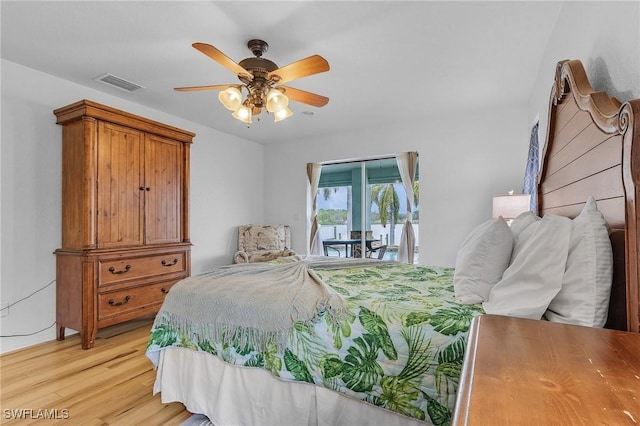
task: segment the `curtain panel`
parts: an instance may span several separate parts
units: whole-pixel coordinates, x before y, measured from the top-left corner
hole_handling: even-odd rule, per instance
[[[406,152],[397,154],[396,158],[401,177],[402,183],[406,193],[407,199],[407,211],[405,223],[403,225],[400,241],[398,248],[397,261],[405,263],[413,264],[415,249],[415,235],[412,223],[412,214],[414,206],[413,188],[417,165],[418,156],[418,152]]]
[[[536,123],[531,130],[530,143],[524,181],[522,194],[530,194],[530,211],[537,212],[538,203],[537,200],[537,185],[539,169],[539,139],[538,135],[539,123]]]
[[[320,227],[318,221],[318,206],[317,201],[320,178],[322,166],[318,163],[307,163],[307,174],[310,185],[310,193],[312,209],[312,213],[310,221],[310,240],[309,253],[312,255],[324,255],[322,238],[320,232]]]

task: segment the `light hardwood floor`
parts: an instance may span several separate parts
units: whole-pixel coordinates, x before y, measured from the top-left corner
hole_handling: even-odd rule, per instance
[[[0,358],[1,403],[0,422],[4,425],[54,425],[178,425],[192,415],[180,403],[162,404],[159,395],[153,396],[152,391],[155,375],[152,364],[144,354],[152,321],[148,318],[99,331],[94,349],[82,350],[79,335],[68,336],[64,341],[52,341],[4,354]],[[32,418],[18,420],[13,417],[20,413]],[[43,421],[42,416],[58,417]]]

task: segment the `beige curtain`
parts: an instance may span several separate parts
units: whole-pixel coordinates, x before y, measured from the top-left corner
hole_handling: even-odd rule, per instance
[[[311,221],[310,242],[309,253],[312,255],[323,255],[324,253],[323,245],[317,215],[318,211],[317,202],[317,197],[322,166],[318,163],[307,163],[307,174],[310,185],[310,193],[312,209]]]
[[[413,263],[415,250],[415,236],[412,224],[412,215],[414,204],[413,189],[418,157],[418,152],[404,152],[396,155],[398,166],[402,181],[407,197],[407,211],[406,220],[403,226],[398,249],[397,260],[404,263]]]

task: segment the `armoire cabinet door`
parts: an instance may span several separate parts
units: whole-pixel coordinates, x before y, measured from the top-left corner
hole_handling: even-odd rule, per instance
[[[183,185],[182,156],[183,143],[154,135],[147,134],[145,138],[145,186],[147,190],[145,194],[145,244],[158,244],[178,242],[182,242],[182,189]]]
[[[98,128],[98,143],[97,176],[98,180],[97,201],[97,246],[101,248],[123,247],[143,244],[144,232],[144,211],[143,207],[145,190],[144,181],[144,134],[129,128],[99,121]]]

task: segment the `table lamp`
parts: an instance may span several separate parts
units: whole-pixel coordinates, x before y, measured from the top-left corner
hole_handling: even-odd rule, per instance
[[[493,217],[496,218],[502,216],[509,225],[516,217],[522,213],[530,210],[530,200],[531,196],[527,194],[513,194],[513,191],[509,191],[509,193],[504,195],[498,195],[493,197]]]

